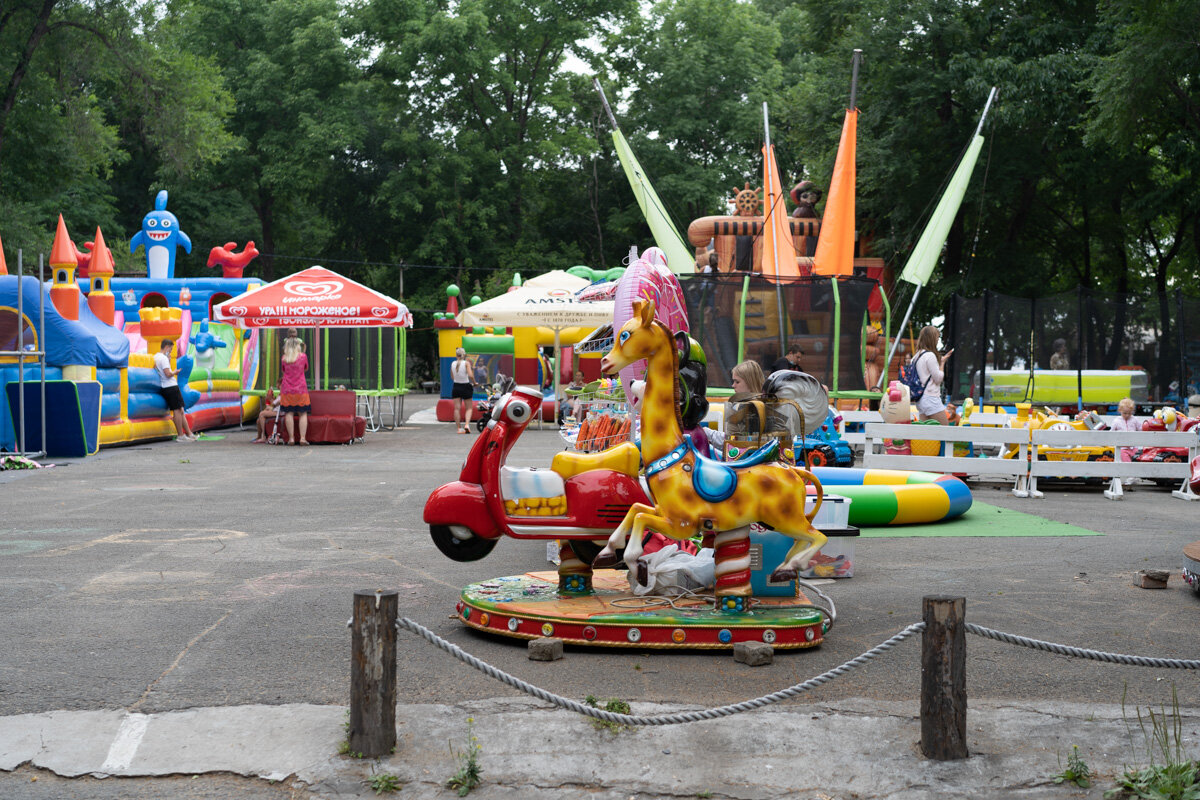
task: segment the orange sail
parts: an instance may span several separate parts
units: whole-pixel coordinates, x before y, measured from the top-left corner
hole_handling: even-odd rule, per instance
[[[762,149],[764,160],[764,222],[762,246],[762,274],[769,278],[794,278],[800,275],[793,238],[790,229],[783,188],[779,176],[773,145],[765,144]]]
[[[824,209],[813,268],[814,274],[829,276],[853,274],[854,240],[855,233],[856,133],[857,109],[847,109],[845,119],[827,201]]]

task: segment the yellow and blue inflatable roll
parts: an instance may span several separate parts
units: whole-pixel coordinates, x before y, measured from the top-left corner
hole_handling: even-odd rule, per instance
[[[964,482],[954,476],[914,471],[853,468],[818,467],[811,469],[827,492],[850,498],[849,524],[859,527],[939,522],[956,518],[970,509],[973,500],[970,490]]]

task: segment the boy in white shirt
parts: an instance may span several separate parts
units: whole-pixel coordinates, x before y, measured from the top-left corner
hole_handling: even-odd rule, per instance
[[[161,392],[172,415],[172,419],[177,432],[177,438],[181,441],[195,441],[195,436],[191,430],[183,410],[184,404],[181,392],[178,386],[177,379],[180,369],[171,369],[169,354],[174,346],[174,340],[164,339],[161,345],[160,350],[154,357],[154,367],[160,378]]]

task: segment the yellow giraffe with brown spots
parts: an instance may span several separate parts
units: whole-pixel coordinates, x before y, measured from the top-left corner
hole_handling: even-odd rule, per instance
[[[653,506],[635,502],[592,565],[598,567],[615,564],[616,552],[630,536],[625,558],[632,568],[640,554],[645,527],[682,541],[699,533],[735,531],[759,521],[796,540],[771,578],[772,582],[793,580],[827,540],[810,522],[821,502],[820,482],[809,472],[776,461],[740,466],[703,458],[683,440],[677,385],[678,358],[670,331],[654,318],[654,302],[635,300],[633,316],[617,334],[612,349],[601,361],[602,372],[611,376],[629,364],[645,359],[648,365],[641,414],[641,451]],[[730,596],[745,598],[750,594],[748,541],[743,536],[745,553],[736,552],[732,567],[722,576],[720,538],[718,542],[718,600]],[[817,505],[809,515],[805,514],[807,481],[817,486]],[[745,609],[740,600],[721,607],[736,610]]]

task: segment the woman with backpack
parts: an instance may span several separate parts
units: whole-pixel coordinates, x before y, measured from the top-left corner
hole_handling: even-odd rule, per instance
[[[937,351],[940,341],[940,333],[937,327],[929,325],[923,328],[918,336],[917,351],[908,367],[911,371],[915,366],[917,382],[923,389],[920,397],[915,400],[920,420],[932,419],[943,425],[948,424],[947,408],[942,398],[942,385],[944,381],[944,364],[952,355],[953,349],[938,357]]]

